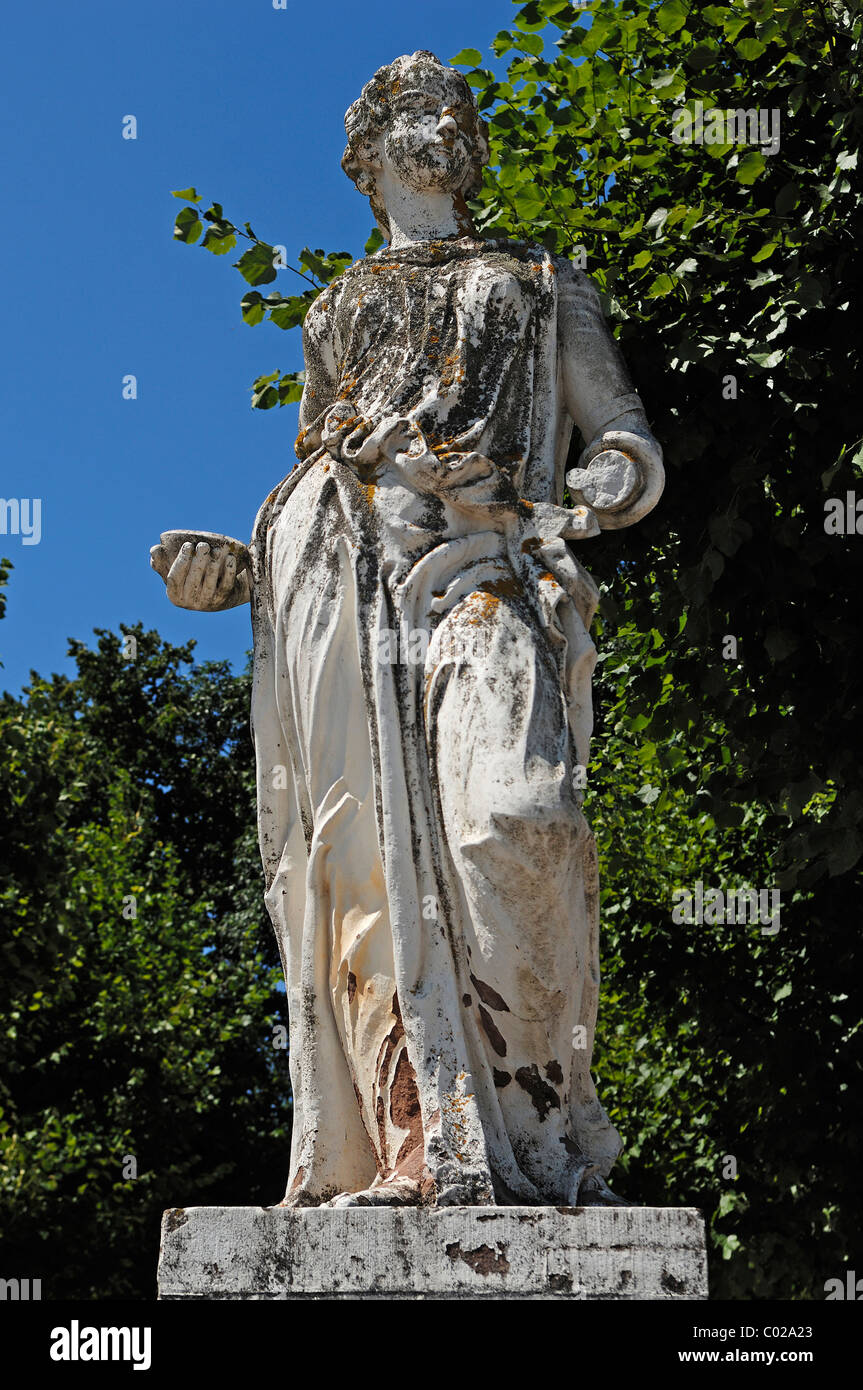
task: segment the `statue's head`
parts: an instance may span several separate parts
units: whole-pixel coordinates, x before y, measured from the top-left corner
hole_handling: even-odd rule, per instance
[[[485,122],[480,119],[471,89],[460,72],[443,65],[431,52],[421,51],[400,57],[378,70],[345,115],[348,143],[341,163],[344,170],[370,202],[380,229],[389,240],[389,220],[380,187],[380,175],[384,169],[418,195],[434,192],[450,194],[457,209],[478,190],[489,153]]]

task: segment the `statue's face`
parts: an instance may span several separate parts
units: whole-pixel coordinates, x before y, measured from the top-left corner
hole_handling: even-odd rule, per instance
[[[391,100],[391,119],[382,142],[381,161],[406,186],[418,192],[453,192],[462,184],[469,170],[473,153],[472,136],[474,113],[461,84],[445,75],[414,69],[406,75],[402,89]]]

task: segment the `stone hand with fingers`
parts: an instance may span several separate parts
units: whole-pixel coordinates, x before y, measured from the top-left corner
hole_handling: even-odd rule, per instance
[[[229,537],[207,533],[166,532],[150,552],[151,565],[165,581],[168,597],[177,607],[206,612],[223,611],[249,602],[251,595],[251,563],[248,550],[243,544]]]

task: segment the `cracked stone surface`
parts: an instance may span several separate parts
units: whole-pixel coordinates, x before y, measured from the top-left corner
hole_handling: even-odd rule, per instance
[[[681,1208],[390,1208],[375,1209],[193,1208],[164,1214],[158,1295],[162,1300],[326,1298],[473,1299],[694,1300],[707,1298],[704,1228],[700,1212]]]

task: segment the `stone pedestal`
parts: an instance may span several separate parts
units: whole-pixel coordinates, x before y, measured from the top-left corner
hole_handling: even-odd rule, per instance
[[[683,1208],[568,1208],[486,1207],[309,1209],[192,1207],[164,1212],[158,1276],[159,1297],[164,1300],[205,1299],[466,1299],[693,1300],[707,1298],[704,1222],[698,1210]]]

